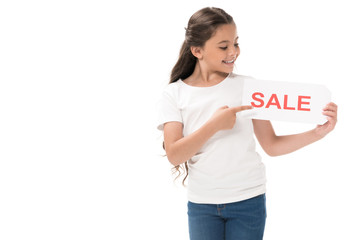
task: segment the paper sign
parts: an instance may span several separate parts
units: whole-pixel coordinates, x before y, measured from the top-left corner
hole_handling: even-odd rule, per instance
[[[289,121],[320,124],[324,124],[327,120],[325,116],[322,113],[324,108],[331,100],[331,93],[324,85],[309,84],[272,81],[251,79],[247,79],[244,83],[242,105],[252,105],[254,109],[241,112],[241,115],[248,118],[271,120]]]

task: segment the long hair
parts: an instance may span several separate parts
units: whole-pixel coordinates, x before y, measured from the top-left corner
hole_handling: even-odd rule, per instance
[[[189,20],[188,24],[186,28],[185,39],[180,50],[179,57],[175,65],[172,70],[170,78],[169,84],[177,81],[180,79],[185,79],[189,77],[193,72],[195,68],[197,62],[197,58],[193,55],[191,51],[191,47],[203,47],[206,41],[210,39],[215,33],[218,27],[225,24],[230,24],[234,23],[233,18],[223,10],[219,8],[211,7],[206,7],[194,13]],[[182,182],[183,186],[188,174],[188,166],[186,161],[182,166],[178,165],[173,168],[173,173],[178,173],[177,178],[182,174],[180,170],[181,168],[186,174]]]
[[[214,34],[217,28],[221,25],[234,23],[233,18],[223,10],[219,8],[208,7],[200,10],[193,14],[189,20],[188,25],[186,29],[185,35],[185,39],[180,50],[179,56],[178,60],[172,70],[169,83],[175,82],[180,79],[185,79],[189,77],[193,72],[197,61],[197,59],[192,53],[190,48],[193,46],[196,47],[203,47],[206,41],[210,39]]]

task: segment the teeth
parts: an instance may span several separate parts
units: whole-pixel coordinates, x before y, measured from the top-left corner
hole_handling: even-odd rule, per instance
[[[226,63],[233,63],[235,59],[234,59],[230,61],[223,61]]]

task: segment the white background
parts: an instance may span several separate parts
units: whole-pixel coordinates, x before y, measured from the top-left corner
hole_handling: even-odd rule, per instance
[[[236,72],[262,79],[324,84],[332,91],[333,101],[339,105],[339,120],[335,131],[321,141],[289,155],[271,158],[258,149],[267,168],[267,198],[268,216],[264,239],[360,239],[359,226],[359,143],[359,95],[360,65],[359,8],[355,0],[334,1],[306,0],[300,1],[144,1],[14,1],[0,2],[0,239],[188,239],[186,190],[179,182],[173,183],[169,164],[161,148],[162,136],[156,129],[156,102],[167,83],[185,34],[184,29],[191,14],[205,6],[221,7],[234,17],[237,24],[241,54],[237,62]],[[277,134],[295,133],[310,129],[315,126],[291,123],[273,122]]]

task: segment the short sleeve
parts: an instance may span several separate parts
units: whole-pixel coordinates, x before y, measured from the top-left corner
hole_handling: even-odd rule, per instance
[[[170,122],[176,121],[177,122],[183,122],[180,109],[179,109],[177,104],[173,96],[171,96],[169,92],[165,91],[164,92],[161,98],[158,103],[158,109],[159,113],[158,118],[158,124],[157,129],[162,131],[165,123]]]

